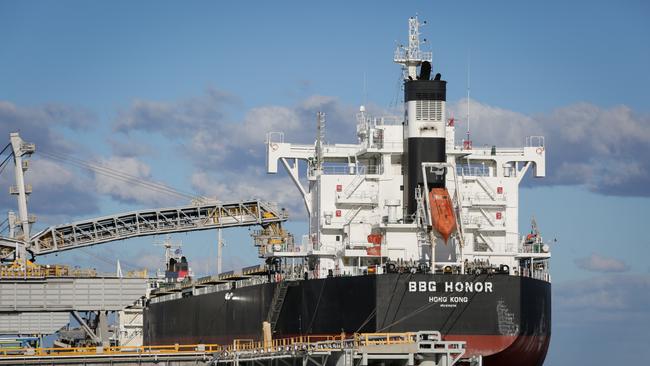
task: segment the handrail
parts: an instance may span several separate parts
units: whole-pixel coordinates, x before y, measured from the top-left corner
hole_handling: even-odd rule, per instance
[[[341,335],[309,335],[275,339],[268,342],[245,339],[234,340],[232,345],[208,344],[135,346],[80,347],[66,348],[18,348],[4,349],[0,347],[0,359],[31,356],[36,357],[61,357],[95,355],[135,355],[158,354],[203,353],[228,353],[245,351],[262,352],[271,352],[287,348],[298,349],[338,350],[351,346],[358,347],[363,346],[417,343],[417,333],[355,333],[351,335],[342,333]]]

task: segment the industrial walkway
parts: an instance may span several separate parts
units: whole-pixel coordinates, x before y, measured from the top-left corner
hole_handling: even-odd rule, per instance
[[[411,333],[377,333],[355,334],[348,338],[343,334],[337,337],[329,336],[307,336],[273,340],[266,343],[247,340],[237,340],[231,345],[225,346],[213,344],[125,347],[49,348],[0,350],[0,365],[179,365],[204,365],[263,366],[277,365],[290,366],[324,366],[328,365],[345,366],[366,366],[375,362],[388,360],[406,366],[418,365],[427,366],[451,366],[460,361],[465,352],[465,342],[442,341],[438,331]],[[480,365],[480,360],[471,362],[475,365]]]

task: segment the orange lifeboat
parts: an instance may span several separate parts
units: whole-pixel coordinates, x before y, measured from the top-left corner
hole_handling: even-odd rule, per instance
[[[366,249],[367,253],[367,255],[372,256],[381,256],[381,249],[382,235],[380,234],[372,234],[368,236],[368,242],[374,245]]]
[[[433,226],[443,238],[446,244],[449,237],[456,228],[457,225],[453,210],[453,207],[450,196],[446,188],[432,188],[429,194],[429,198],[431,215],[431,221]]]

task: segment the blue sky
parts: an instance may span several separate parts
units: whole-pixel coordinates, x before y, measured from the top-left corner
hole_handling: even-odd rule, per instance
[[[650,216],[650,112],[647,87],[650,83],[650,5],[645,1],[445,2],[434,1],[356,2],[307,2],[303,1],[227,3],[208,1],[170,2],[0,1],[0,137],[19,129],[25,140],[38,143],[33,168],[26,177],[35,186],[30,209],[39,216],[41,226],[135,209],[183,203],[53,161],[39,152],[65,153],[191,192],[222,197],[277,199],[291,209],[290,229],[298,235],[305,233],[302,207],[290,181],[283,173],[271,178],[264,175],[263,138],[267,129],[285,130],[287,140],[308,143],[314,139],[314,112],[327,111],[330,141],[354,139],[354,112],[363,101],[376,113],[390,109],[399,97],[399,68],[391,62],[396,43],[406,41],[406,19],[416,12],[430,23],[421,30],[434,54],[434,67],[448,82],[448,105],[463,125],[468,59],[471,65],[473,135],[477,144],[521,145],[526,134],[545,134],[548,148],[547,179],[528,179],[522,191],[520,222],[535,214],[546,238],[558,240],[553,246],[554,332],[547,365],[561,365],[579,361],[605,364],[605,346],[614,341],[593,335],[605,325],[616,337],[619,350],[633,350],[650,360],[650,353],[644,345],[650,326],[650,263],[650,242],[645,231],[646,218]],[[112,266],[96,259],[97,255],[110,262],[118,258],[135,266],[156,264],[160,253],[148,238],[111,244],[45,259],[52,262],[82,263],[111,271]],[[177,235],[198,272],[214,270],[214,232]],[[256,261],[247,230],[228,231],[225,266],[243,266]],[[0,202],[4,209],[15,209],[14,198],[4,195]],[[11,174],[6,170],[0,177],[3,186],[10,184]]]

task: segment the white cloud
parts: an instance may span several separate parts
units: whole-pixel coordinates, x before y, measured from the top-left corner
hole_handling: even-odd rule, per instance
[[[556,319],[559,325],[566,325],[587,324],[602,325],[602,322],[617,322],[619,326],[626,323],[643,321],[647,323],[650,318],[650,310],[647,305],[650,301],[650,274],[618,274],[616,275],[606,275],[578,281],[554,285],[554,306],[557,310]]]
[[[111,157],[101,161],[98,165],[107,169],[110,169],[108,174],[95,173],[95,185],[99,193],[106,194],[119,201],[125,202],[146,204],[148,206],[163,206],[172,204],[178,202],[178,198],[166,192],[159,189],[155,189],[138,184],[138,182],[153,182],[150,166],[132,157]],[[124,175],[119,175],[119,173],[124,173]],[[119,172],[117,175],[113,172]]]
[[[524,142],[526,136],[543,134],[541,129],[533,118],[520,113],[497,107],[484,104],[474,100],[470,100],[470,126],[472,139],[475,146],[481,146],[485,144],[511,147],[516,146],[521,146]],[[466,121],[467,100],[463,99],[455,103],[448,103],[448,112],[461,122],[456,124],[457,128],[458,136],[464,138],[467,126]]]
[[[244,122],[235,137],[238,144],[255,145],[263,144],[267,132],[275,131],[293,131],[298,130],[301,126],[300,118],[296,111],[286,107],[276,106],[266,106],[251,109],[244,118]]]
[[[576,259],[574,261],[577,266],[582,269],[595,272],[627,272],[630,268],[624,261],[614,258],[602,256],[593,252],[589,257]]]
[[[499,147],[521,146],[528,135],[544,135],[546,139],[548,176],[542,184],[561,185],[581,185],[598,194],[650,196],[650,161],[643,157],[650,155],[650,116],[635,114],[629,107],[621,106],[603,108],[587,103],[577,103],[544,114],[530,115],[470,100],[472,115],[472,136],[475,146],[495,144]],[[326,112],[326,142],[355,142],[356,109],[332,96],[312,95],[293,106],[264,106],[252,108],[237,122],[230,119],[227,111],[235,104],[234,99],[221,92],[209,90],[206,94],[178,102],[160,102],[136,101],[115,122],[116,130],[128,132],[136,130],[160,133],[181,146],[199,171],[219,171],[219,174],[241,173],[251,166],[261,166],[264,158],[263,142],[267,131],[282,131],[285,135],[285,140],[300,143],[313,143],[315,136],[317,111]],[[458,138],[464,137],[466,100],[449,103],[449,112],[459,119]],[[378,108],[370,106],[369,111],[383,112]]]
[[[130,269],[135,270],[141,270],[146,269],[150,273],[154,272],[159,269],[164,270],[166,265],[164,260],[165,258],[161,251],[155,252],[151,251],[139,250],[137,254],[133,258],[129,259],[128,264]],[[125,261],[122,258],[121,261]]]
[[[38,225],[68,221],[71,217],[98,212],[98,199],[88,188],[88,178],[75,169],[56,161],[43,159],[47,152],[62,154],[83,150],[83,146],[72,148],[73,144],[60,133],[62,129],[83,131],[96,122],[96,118],[88,111],[81,109],[54,103],[30,107],[18,106],[13,103],[0,100],[0,138],[4,138],[7,144],[9,133],[19,131],[22,138],[27,142],[36,144],[36,152],[30,160],[31,166],[25,175],[26,183],[33,185],[33,191],[29,201],[29,212],[37,215]],[[0,188],[6,189],[15,184],[12,164],[11,160],[0,176]],[[0,207],[16,210],[16,198],[6,194],[0,194]],[[2,157],[6,157],[6,152]]]
[[[227,93],[210,87],[203,95],[185,100],[169,102],[153,101],[135,99],[127,110],[120,111],[117,119],[114,124],[114,130],[126,133],[137,130],[161,133],[171,138],[192,135],[196,130],[216,128],[224,122],[226,111],[229,107],[237,103],[237,99]]]
[[[14,132],[18,130],[22,132],[37,132],[32,130],[39,126],[44,134],[52,133],[48,126],[66,127],[73,129],[85,129],[90,127],[95,121],[95,116],[86,110],[79,108],[75,108],[67,105],[52,103],[34,107],[20,107],[10,102],[0,100],[0,125],[6,126],[7,130]]]
[[[71,184],[75,184],[78,180],[78,176],[67,167],[57,162],[49,160],[35,158],[30,160],[30,167],[28,171],[25,175],[29,178],[30,183],[36,188],[45,187],[49,185],[57,185],[59,186]]]
[[[140,157],[149,155],[156,156],[157,150],[152,145],[147,142],[132,136],[119,135],[119,139],[114,136],[110,136],[106,139],[114,155],[122,157]]]
[[[222,201],[244,200],[258,198],[262,200],[275,202],[281,207],[288,209],[293,218],[307,217],[302,198],[295,187],[294,188],[288,177],[280,176],[269,176],[261,171],[252,168],[246,171],[242,171],[241,174],[213,175],[206,172],[197,172],[192,175],[191,180],[193,189],[205,196],[213,198]]]
[[[470,100],[472,137],[475,146],[495,144],[499,147],[520,146],[524,143],[525,137],[531,135],[545,135],[547,151],[547,178],[541,183],[560,185],[582,185],[594,192],[611,195],[650,196],[650,160],[645,158],[650,155],[650,115],[636,115],[629,107],[623,106],[603,108],[587,103],[578,103],[551,111],[552,112],[530,116]],[[461,119],[457,130],[459,138],[463,138],[466,127],[464,119],[466,107],[466,99],[455,103],[450,103],[449,111]]]

